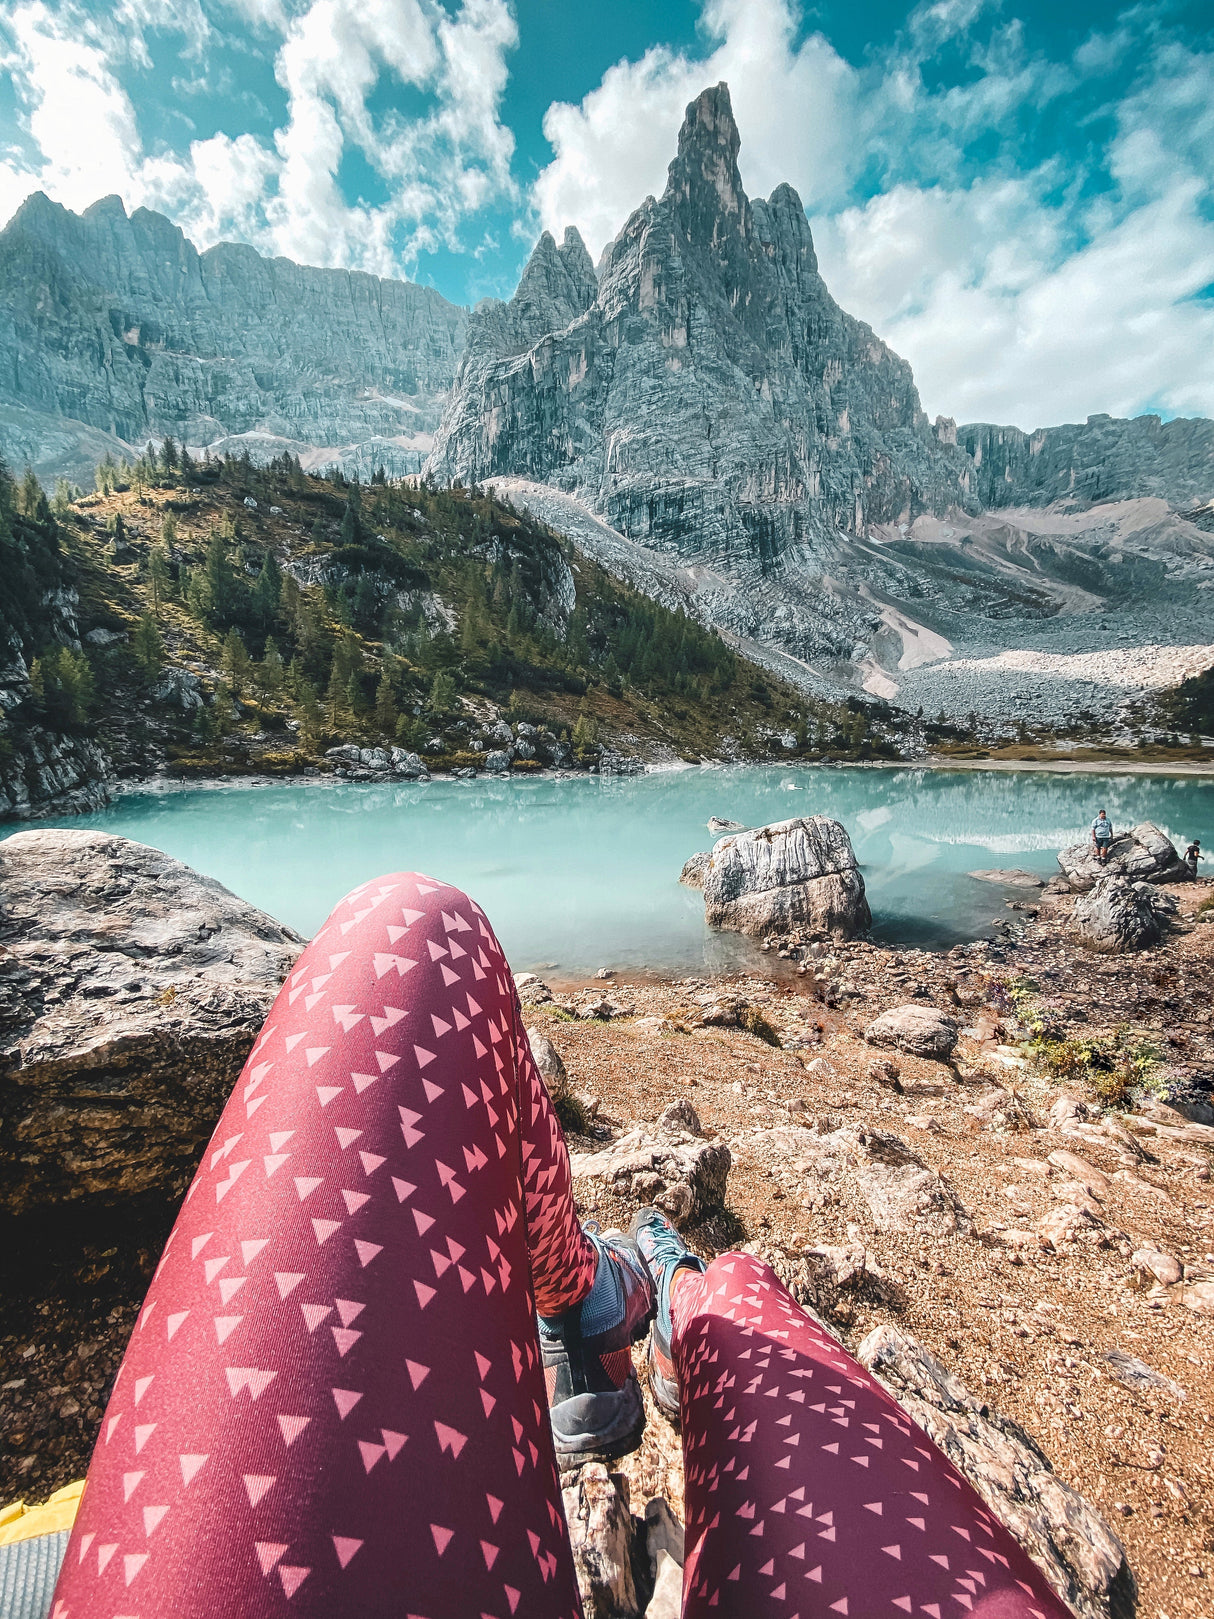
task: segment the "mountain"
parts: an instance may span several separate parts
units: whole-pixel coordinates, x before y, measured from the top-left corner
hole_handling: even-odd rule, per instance
[[[1107,417],[1037,430],[925,417],[909,365],[833,299],[820,273],[809,224],[795,190],[782,184],[766,200],[746,197],[738,167],[740,139],[725,84],[707,89],[689,106],[663,196],[646,198],[594,266],[577,230],[541,235],[513,298],[464,310],[413,284],[265,259],[249,248],[225,243],[200,254],[166,218],[107,197],[79,216],[33,195],[0,235],[0,451],[11,465],[88,484],[96,460],[164,437],[265,463],[288,449],[311,469],[335,466],[366,481],[380,464],[393,476],[424,470],[437,483],[486,484],[576,540],[609,571],[734,638],[747,654],[819,696],[860,689],[927,712],[1064,723],[1197,674],[1214,658],[1209,627],[1214,588],[1214,422]]]
[[[0,375],[9,380],[0,393],[0,443],[11,462],[91,484],[93,465],[107,449],[116,454],[165,436],[218,453],[247,449],[260,461],[291,450],[312,466],[338,463],[366,478],[381,463],[393,475],[417,470],[431,442],[462,351],[467,313],[431,289],[351,271],[308,268],[228,242],[200,254],[170,220],[143,208],[128,216],[119,197],[106,197],[78,216],[38,194],[29,197],[0,235]]]
[[[567,232],[562,249],[542,236],[512,303],[474,314],[453,397],[427,466],[438,477],[522,476],[578,493],[624,534],[706,557],[774,560],[797,544],[957,505],[973,508],[968,457],[938,439],[921,408],[910,367],[833,301],[820,275],[808,223],[797,193],[783,184],[765,201],[746,198],[738,170],[739,139],[726,85],[705,91],[689,109],[663,197],[646,199],[605,252],[597,281],[563,268],[590,262],[576,231]]]
[[[983,657],[1005,644],[1013,619],[1039,638],[1061,628],[1068,652],[1086,652],[1113,639],[1092,614],[1150,609],[1159,620],[1128,629],[1132,639],[1209,641],[1201,598],[1214,584],[1214,422],[1090,419],[1087,424],[1036,431],[925,418],[909,366],[833,300],[819,272],[809,224],[794,189],[781,184],[766,201],[745,196],[737,164],[740,141],[726,85],[707,89],[689,106],[663,196],[646,198],[603,254],[594,286],[577,232],[541,237],[513,301],[479,306],[469,320],[467,348],[426,471],[441,480],[490,481],[638,580],[747,641],[750,650],[812,687],[841,680],[914,702],[914,671],[976,640]],[[955,692],[930,693],[952,711]]]

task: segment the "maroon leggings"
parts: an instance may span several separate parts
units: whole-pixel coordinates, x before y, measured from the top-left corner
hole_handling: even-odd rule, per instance
[[[130,1342],[101,1431],[56,1593],[53,1619],[372,1619],[574,1619],[580,1608],[549,1427],[534,1315],[562,1312],[588,1292],[597,1260],[576,1219],[566,1147],[531,1056],[507,963],[479,908],[459,891],[413,873],[376,879],[345,898],[299,960],[256,1043],[183,1205]],[[1066,1614],[1039,1572],[958,1474],[865,1371],[805,1317],[764,1264],[729,1253],[677,1290],[675,1357],[681,1378],[688,1528],[686,1615],[981,1615],[983,1619],[1058,1619]]]

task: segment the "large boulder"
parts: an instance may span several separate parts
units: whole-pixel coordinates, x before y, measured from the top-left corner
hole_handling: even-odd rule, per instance
[[[847,832],[842,824],[821,815],[785,821],[722,838],[715,844],[703,873],[706,921],[713,927],[759,937],[795,929],[815,935],[849,938],[868,929],[871,919],[864,885]]]
[[[96,831],[44,829],[17,833],[0,843],[0,1208],[10,1214],[85,1199],[114,1203],[152,1189],[172,1196],[182,1192],[285,976],[305,943],[298,934],[161,851]]]
[[[1099,878],[1095,885],[1076,900],[1071,917],[1071,928],[1078,941],[1090,950],[1113,954],[1132,952],[1158,942],[1178,908],[1173,896],[1156,891],[1146,882],[1129,882],[1124,877],[1107,875]]]
[[[1094,855],[1090,838],[1063,849],[1057,856],[1059,866],[1070,888],[1077,893],[1088,892],[1103,876],[1116,875],[1132,881],[1161,882],[1179,881],[1186,876],[1186,870],[1175,847],[1163,832],[1152,823],[1145,822],[1114,838],[1107,863],[1102,864]]]
[[[1100,1512],[1055,1474],[1048,1459],[1024,1430],[977,1398],[915,1339],[886,1324],[872,1330],[856,1349],[857,1357],[884,1385],[916,1423],[977,1489],[989,1508],[1033,1558],[1060,1596],[1080,1619],[1127,1619],[1135,1610],[1135,1582],[1120,1542]]]
[[[864,1029],[864,1039],[870,1044],[881,1047],[897,1049],[916,1056],[944,1061],[951,1056],[959,1036],[959,1025],[953,1017],[929,1006],[912,1003],[890,1009],[882,1013]]]

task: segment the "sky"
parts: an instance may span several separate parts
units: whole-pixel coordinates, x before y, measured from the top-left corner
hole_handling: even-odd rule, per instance
[[[36,189],[78,211],[107,193],[169,214],[201,249],[229,239],[301,261],[413,278],[460,302],[510,294],[539,230],[578,226],[595,258],[647,194],[661,192],[685,104],[707,84],[729,82],[742,141],[740,171],[752,196],[791,181],[807,209],[825,281],[836,298],[911,362],[928,413],[1035,428],[1096,414],[1214,415],[1214,2],[1206,0],[940,0],[911,6],[892,0],[301,0],[0,0],[0,220]]]

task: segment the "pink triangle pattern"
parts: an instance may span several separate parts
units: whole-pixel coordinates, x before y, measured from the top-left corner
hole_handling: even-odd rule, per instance
[[[531,1056],[508,965],[478,907],[450,885],[405,873],[364,884],[339,905],[290,973],[219,1122],[160,1263],[111,1397],[57,1594],[62,1619],[109,1619],[134,1612],[209,1619],[219,1610],[264,1619],[377,1611],[434,1615],[449,1611],[453,1578],[468,1613],[575,1619],[580,1610],[560,1497],[534,1320],[536,1302],[551,1314],[585,1296],[597,1261],[574,1211],[567,1152]],[[419,1526],[402,1557],[401,1523]]]
[[[683,1615],[698,1619],[730,1612],[849,1616],[854,1619],[900,1612],[941,1616],[980,1610],[1011,1619],[1066,1619],[1067,1612],[1038,1569],[942,1453],[934,1448],[872,1375],[798,1306],[774,1272],[753,1255],[727,1254],[681,1285],[675,1296],[674,1357],[680,1380],[687,1522]],[[908,1486],[903,1460],[919,1469]],[[839,1439],[840,1425],[864,1438]]]

